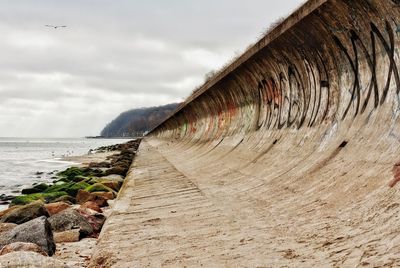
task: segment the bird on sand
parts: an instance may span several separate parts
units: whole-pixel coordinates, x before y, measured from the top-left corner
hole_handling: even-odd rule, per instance
[[[45,25],[46,27],[50,27],[56,29],[60,28],[64,28],[68,26],[62,25]]]

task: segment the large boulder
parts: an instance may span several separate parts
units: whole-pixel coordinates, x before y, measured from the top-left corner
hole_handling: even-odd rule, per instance
[[[79,229],[82,238],[93,233],[93,228],[87,220],[78,212],[71,208],[60,212],[52,216],[48,219],[51,226],[52,230],[56,232],[60,232],[75,229]]]
[[[55,258],[47,257],[37,253],[28,251],[16,251],[18,252],[13,252],[0,256],[0,268],[20,268],[24,267],[35,268],[68,268],[68,266],[63,263]]]
[[[29,188],[22,189],[21,193],[24,194],[28,194],[39,193],[45,191],[49,186],[47,184],[43,183],[35,185],[33,187]]]
[[[44,256],[48,256],[48,254],[38,245],[34,243],[20,242],[14,242],[3,247],[0,251],[0,255],[4,255],[12,252],[21,251],[29,251],[38,253]]]
[[[64,202],[58,202],[54,203],[46,204],[45,207],[47,211],[50,216],[54,215],[62,211],[71,207],[72,206]]]
[[[105,186],[117,192],[119,191],[122,185],[122,181],[110,180],[101,180],[100,183]]]
[[[115,196],[116,194],[116,192],[112,189],[108,187],[101,183],[96,183],[92,185],[91,185],[85,189],[85,191],[92,192],[112,192]]]
[[[50,256],[54,254],[56,247],[54,242],[52,230],[50,225],[45,216],[43,216],[27,222],[18,226],[7,232],[3,233],[0,237],[0,247],[16,242],[25,242],[34,243],[38,245]]]
[[[92,201],[88,201],[84,203],[80,206],[80,208],[85,209],[90,209],[100,213],[102,213],[102,212],[101,208],[94,202]]]
[[[114,193],[110,192],[93,192],[92,194],[96,196],[97,197],[101,197],[106,199],[107,200],[112,200],[117,196]]]
[[[49,215],[46,209],[45,210],[44,203],[41,201],[36,201],[26,205],[25,205],[14,210],[2,216],[0,222],[3,223],[13,223],[20,224],[24,223],[41,216],[45,216],[48,217]]]
[[[106,219],[106,218],[104,215],[93,210],[88,208],[82,208],[82,207],[77,210],[87,221],[93,228],[94,233],[99,233],[101,230],[102,226],[103,226]]]
[[[4,216],[4,215],[9,213],[14,210],[22,206],[16,205],[14,206],[12,206],[4,210],[0,211],[0,218]]]
[[[124,166],[115,166],[105,171],[104,174],[107,176],[113,174],[122,175],[120,176],[125,176],[129,168],[130,167]]]
[[[107,205],[107,201],[108,199],[112,199],[113,194],[111,193],[106,193],[110,196],[107,196],[112,198],[106,198],[108,197],[104,196],[94,193],[91,193],[87,191],[83,190],[79,190],[79,191],[76,197],[76,201],[78,204],[82,204],[87,202],[90,201],[94,202],[100,207],[108,206]]]

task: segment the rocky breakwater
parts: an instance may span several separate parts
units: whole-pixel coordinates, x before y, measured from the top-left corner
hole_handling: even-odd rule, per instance
[[[0,267],[70,267],[84,267],[90,256],[63,254],[63,250],[67,251],[70,244],[74,252],[78,252],[72,242],[80,243],[84,239],[96,239],[105,221],[109,204],[117,195],[136,153],[141,140],[134,140],[124,144],[102,147],[95,150],[97,152],[112,152],[103,161],[91,162],[86,165],[71,167],[61,172],[57,173],[57,177],[52,184],[37,184],[22,190],[21,194],[13,199],[8,209],[0,212]],[[57,249],[60,244],[61,250]]]

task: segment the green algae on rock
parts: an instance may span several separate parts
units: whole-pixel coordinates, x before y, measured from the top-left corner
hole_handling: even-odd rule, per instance
[[[60,197],[68,194],[69,193],[62,191],[58,192],[44,193],[37,193],[25,195],[21,195],[16,197],[11,201],[11,205],[25,205],[37,200],[41,200],[47,203],[51,202]]]

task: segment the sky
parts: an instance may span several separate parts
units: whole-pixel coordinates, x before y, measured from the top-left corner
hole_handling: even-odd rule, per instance
[[[301,4],[303,0],[204,0],[200,1],[168,0],[34,0],[0,0],[0,31],[1,35],[0,50],[0,137],[80,137],[98,134],[105,125],[125,110],[142,107],[154,106],[183,101],[195,88],[203,83],[205,75],[212,70],[217,70],[233,57],[243,52],[248,45],[255,42],[269,25],[281,17],[285,17]],[[44,25],[64,25],[68,27],[54,29]]]

